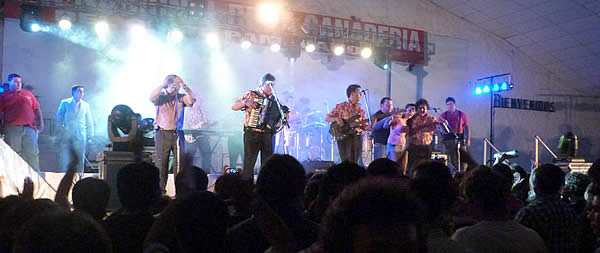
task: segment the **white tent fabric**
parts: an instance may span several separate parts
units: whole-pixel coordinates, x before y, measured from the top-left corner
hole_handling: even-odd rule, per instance
[[[30,177],[34,184],[34,198],[43,198],[54,199],[55,194],[55,190],[35,171],[9,146],[5,143],[3,139],[0,139],[0,197],[3,197],[11,195],[17,195],[22,192],[24,179]]]

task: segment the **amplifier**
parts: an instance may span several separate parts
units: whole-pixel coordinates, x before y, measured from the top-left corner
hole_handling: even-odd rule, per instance
[[[135,157],[133,152],[104,151],[103,153],[98,153],[97,157],[99,169],[99,177],[107,182],[111,191],[111,194],[108,205],[108,210],[114,211],[121,207],[117,189],[117,176],[121,168],[135,161]],[[143,152],[142,155],[145,162],[153,163],[153,152]]]
[[[302,164],[307,174],[312,173],[314,173],[323,171],[327,171],[328,168],[336,164],[332,161],[308,160],[306,160],[302,162]]]

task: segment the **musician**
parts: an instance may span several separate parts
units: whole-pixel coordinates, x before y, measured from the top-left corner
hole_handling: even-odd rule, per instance
[[[414,116],[415,112],[416,104],[407,104],[405,107],[405,113],[395,113],[391,119],[387,118],[384,123],[384,127],[390,128],[390,134],[387,140],[387,157],[391,160],[395,161],[399,163],[402,169],[402,173],[406,175],[406,172],[408,160],[408,155],[406,151],[407,145],[406,146],[407,121]]]
[[[458,164],[458,142],[460,142],[461,152],[465,152],[470,144],[470,131],[468,119],[465,113],[456,108],[456,100],[452,97],[448,97],[445,101],[448,109],[440,115],[439,120],[447,122],[449,128],[452,133],[444,135],[443,142],[449,159],[449,163],[457,168]]]
[[[94,133],[94,127],[89,104],[82,100],[84,93],[84,87],[79,85],[75,85],[71,87],[72,97],[62,100],[58,110],[55,123],[55,127],[58,139],[62,142],[61,155],[61,168],[66,168],[69,160],[70,149],[74,150],[78,157],[77,172],[84,173],[84,166],[86,146],[87,141]]]
[[[385,97],[380,100],[380,110],[379,110],[371,116],[373,124],[372,134],[374,141],[374,159],[382,158],[386,158],[386,152],[387,140],[390,134],[390,130],[389,126],[384,127],[384,123],[383,119],[390,117],[392,113],[393,104],[392,99],[388,97]]]
[[[272,74],[267,73],[260,79],[258,87],[245,93],[242,97],[236,100],[232,106],[233,111],[245,110],[244,133],[244,162],[242,176],[245,180],[252,181],[254,174],[254,167],[260,151],[261,156],[261,165],[265,163],[269,157],[273,154],[274,144],[274,135],[277,131],[275,124],[281,120],[282,116],[279,108],[280,104],[274,95],[273,87],[276,79]],[[266,124],[257,124],[258,121],[262,121]],[[262,104],[256,103],[261,100]]]
[[[212,156],[210,142],[210,137],[206,135],[194,136],[196,135],[190,135],[191,139],[186,139],[186,153],[193,155],[193,163],[203,169],[205,173],[210,174],[212,169],[212,165],[211,160]],[[217,123],[215,122],[210,122],[203,108],[203,101],[196,93],[196,101],[193,107],[186,108],[186,116],[183,125],[183,129],[188,130],[205,130],[209,129]]]
[[[341,161],[349,161],[358,163],[362,147],[362,141],[361,134],[366,130],[370,129],[370,125],[363,123],[359,123],[367,120],[365,110],[360,107],[361,90],[361,86],[357,84],[352,84],[347,87],[346,93],[349,100],[336,105],[336,106],[327,116],[325,121],[335,123],[340,126],[346,124],[351,124],[351,127],[354,133],[341,140],[338,140],[338,148],[340,155]],[[354,116],[359,116],[354,122],[348,122],[347,120]]]
[[[431,159],[431,150],[430,145],[433,140],[433,136],[439,123],[438,119],[427,114],[429,107],[428,101],[424,99],[419,99],[416,103],[416,114],[411,119],[407,120],[408,156],[408,174],[410,174],[410,170],[420,162],[422,161]]]
[[[157,111],[155,123],[157,129],[155,137],[156,155],[155,165],[159,168],[160,176],[160,187],[164,193],[168,177],[169,156],[172,150],[174,155],[173,168],[173,173],[175,177],[178,172],[179,166],[177,154],[182,155],[180,151],[184,150],[184,138],[182,129],[184,120],[184,108],[193,106],[196,100],[192,91],[179,76],[171,74],[167,76],[161,85],[153,90],[150,97],[151,102],[156,106]],[[186,93],[179,93],[179,89],[183,89]]]

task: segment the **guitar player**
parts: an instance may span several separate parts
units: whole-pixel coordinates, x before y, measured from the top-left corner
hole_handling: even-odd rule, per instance
[[[465,113],[456,108],[456,100],[452,97],[448,97],[445,101],[448,109],[440,115],[440,120],[448,123],[451,134],[444,135],[443,142],[449,159],[449,163],[458,169],[458,142],[460,142],[461,152],[465,152],[468,146],[470,146],[470,131],[468,119]]]
[[[344,102],[337,104],[333,110],[329,112],[326,118],[326,121],[339,126],[344,126],[349,127],[349,134],[342,139],[338,139],[338,148],[341,160],[358,163],[359,158],[362,151],[362,140],[361,136],[364,131],[369,129],[370,125],[363,123],[367,120],[365,110],[360,105],[360,99],[362,95],[361,86],[357,84],[350,84],[346,90],[348,100]],[[350,118],[356,118],[352,121],[349,121]]]

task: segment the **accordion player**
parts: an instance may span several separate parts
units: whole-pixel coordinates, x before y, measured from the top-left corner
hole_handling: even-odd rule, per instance
[[[248,123],[246,127],[248,129],[255,129],[271,133],[276,133],[280,131],[283,127],[284,114],[288,113],[289,109],[285,106],[280,105],[276,99],[273,96],[269,97],[264,97],[254,91],[257,96],[253,99],[256,106],[252,109],[250,109]]]

